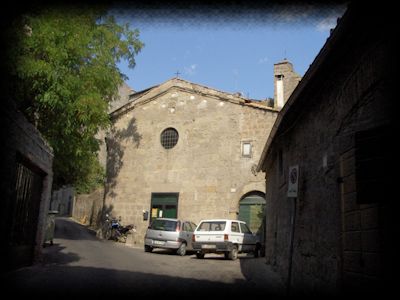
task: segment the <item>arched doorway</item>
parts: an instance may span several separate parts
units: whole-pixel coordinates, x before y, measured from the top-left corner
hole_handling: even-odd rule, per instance
[[[266,202],[264,193],[258,191],[254,191],[248,193],[243,196],[239,202],[239,214],[238,219],[246,222],[252,232],[259,234],[262,238],[264,235],[265,209]]]

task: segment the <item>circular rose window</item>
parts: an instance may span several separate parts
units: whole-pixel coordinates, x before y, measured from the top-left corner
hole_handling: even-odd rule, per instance
[[[172,128],[166,128],[161,134],[161,138],[160,136],[162,146],[166,149],[170,149],[174,147],[177,143],[179,138],[179,135],[176,129]]]

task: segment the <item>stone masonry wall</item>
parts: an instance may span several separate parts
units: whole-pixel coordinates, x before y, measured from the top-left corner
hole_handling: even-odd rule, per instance
[[[102,215],[104,192],[104,188],[100,188],[89,194],[79,194],[75,196],[73,206],[72,217],[76,220],[81,223],[89,226],[95,229],[99,229],[101,221]]]
[[[283,76],[283,90],[284,94],[283,97],[285,104],[288,99],[300,81],[301,80],[301,76],[295,72],[292,63],[286,60],[275,64],[274,65],[274,98],[276,102],[277,96],[277,76]],[[277,104],[275,101],[275,107]]]
[[[299,182],[299,193],[296,204],[292,277],[290,284],[295,290],[308,291],[332,292],[342,286],[352,285],[369,289],[380,275],[380,265],[382,257],[379,232],[382,221],[379,217],[380,206],[376,204],[363,205],[356,202],[354,150],[354,134],[358,131],[368,129],[387,124],[391,119],[390,100],[385,95],[387,81],[383,80],[387,63],[385,56],[385,45],[378,43],[366,49],[355,49],[353,53],[358,53],[357,58],[339,55],[341,62],[331,61],[330,64],[338,66],[333,73],[328,74],[316,89],[318,93],[308,95],[309,105],[303,108],[305,113],[291,130],[282,135],[273,145],[267,182],[267,204],[270,208],[267,212],[267,261],[274,265],[284,279],[288,279],[290,237],[292,230],[291,224],[295,200],[287,197],[287,173],[289,166],[298,164],[300,169]],[[282,150],[283,174],[279,175],[278,154]],[[339,183],[338,178],[342,178],[343,182]]]
[[[41,170],[44,175],[40,199],[40,203],[36,233],[33,260],[40,259],[42,246],[44,240],[46,225],[47,213],[49,208],[53,175],[52,169],[53,155],[52,149],[42,137],[36,128],[19,112],[11,105],[8,108],[5,102],[0,118],[1,122],[1,135],[3,139],[2,154],[3,163],[1,170],[1,187],[3,203],[1,218],[1,224],[3,228],[11,228],[12,220],[11,220],[15,199],[15,187],[16,167],[18,160],[18,155],[28,162],[34,167]],[[11,264],[14,259],[20,259],[15,257],[7,257],[9,253],[2,257],[6,260],[6,264]],[[11,252],[12,256],[16,252],[14,248]],[[6,243],[7,245],[7,236],[5,236]],[[6,251],[11,249],[1,249]]]
[[[109,158],[108,165],[108,185],[106,189],[106,207],[110,209],[126,223],[133,223],[138,228],[132,244],[141,245],[149,222],[142,219],[142,211],[150,211],[151,193],[179,193],[178,208],[178,217],[192,220],[196,223],[205,218],[237,218],[240,197],[250,191],[265,191],[264,174],[252,173],[252,167],[257,164],[268,133],[275,121],[276,111],[250,107],[229,102],[205,94],[200,91],[192,92],[174,87],[153,100],[136,107],[115,120],[113,132],[108,137]],[[175,128],[179,134],[179,141],[173,149],[165,150],[160,143],[160,133],[169,126]],[[251,141],[253,148],[251,158],[241,157],[241,145],[242,141]]]

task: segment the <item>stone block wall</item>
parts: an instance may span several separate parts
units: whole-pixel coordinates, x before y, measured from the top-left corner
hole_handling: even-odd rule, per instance
[[[274,86],[274,90],[275,108],[278,104],[277,101],[278,97],[277,92],[277,81],[281,78],[283,85],[283,100],[285,104],[286,102],[300,81],[301,80],[301,76],[295,72],[292,64],[288,60],[284,60],[275,64],[274,65],[274,80],[273,78]]]
[[[0,182],[2,194],[2,206],[0,222],[2,228],[8,228],[7,233],[3,238],[5,246],[1,248],[5,262],[4,266],[12,268],[32,263],[32,262],[41,258],[42,250],[45,234],[47,215],[50,203],[51,190],[53,177],[52,167],[53,157],[53,152],[51,148],[43,138],[38,130],[12,105],[8,106],[7,103],[4,103],[0,118],[1,135],[3,139],[3,145],[1,150],[3,163],[1,170],[1,178]],[[40,173],[42,179],[40,191],[38,214],[34,216],[32,222],[36,224],[35,235],[33,244],[19,245],[14,241],[10,243],[11,228],[13,228],[15,211],[16,195],[16,183],[17,165],[22,161],[29,167]],[[30,248],[34,248],[32,254]]]
[[[75,195],[74,200],[73,206],[72,217],[79,222],[85,225],[87,225],[96,230],[97,230],[101,227],[103,206],[104,196],[104,188],[100,188],[89,194],[79,194]]]
[[[292,289],[301,292],[333,293],[344,289],[374,291],[382,282],[382,271],[385,254],[391,251],[390,235],[386,233],[394,219],[388,212],[393,202],[387,199],[389,185],[380,191],[380,195],[370,203],[360,202],[357,186],[355,155],[357,133],[385,126],[390,127],[393,120],[393,102],[390,93],[392,78],[391,63],[387,55],[389,47],[388,41],[375,35],[361,34],[365,32],[364,26],[359,26],[360,35],[350,33],[324,66],[330,70],[321,69],[309,84],[306,83],[301,96],[303,105],[294,107],[290,116],[292,124],[284,133],[280,132],[273,142],[270,154],[266,180],[267,188],[267,236],[266,249],[267,259]],[[297,199],[287,197],[288,167],[299,164],[299,190]],[[293,256],[290,255],[290,237],[294,233],[293,248]],[[352,43],[352,52],[348,52],[348,43]],[[390,147],[390,140],[380,147]],[[292,225],[293,217],[295,221],[294,232]],[[382,153],[393,153],[389,150]],[[290,259],[293,263],[290,270]]]
[[[177,217],[191,220],[196,223],[205,218],[237,218],[240,198],[246,193],[254,190],[265,192],[264,175],[255,173],[252,169],[258,161],[268,133],[274,123],[277,112],[273,109],[257,108],[221,98],[218,92],[197,85],[194,87],[183,81],[178,80],[149,92],[147,96],[150,101],[144,101],[133,109],[119,116],[114,122],[114,128],[107,138],[109,152],[107,170],[109,179],[106,189],[106,207],[112,208],[116,215],[121,215],[122,219],[137,226],[136,239],[133,243],[138,245],[142,244],[145,231],[148,225],[148,221],[143,220],[143,211],[150,211],[152,193],[179,193]],[[160,142],[160,135],[163,130],[170,127],[175,128],[179,134],[178,144],[170,150],[164,149]],[[241,151],[242,141],[250,141],[253,145],[251,157],[242,157]]]
[[[50,210],[56,211],[58,212],[57,216],[72,216],[73,204],[74,202],[75,192],[73,187],[64,187],[57,190],[53,191],[51,201]]]

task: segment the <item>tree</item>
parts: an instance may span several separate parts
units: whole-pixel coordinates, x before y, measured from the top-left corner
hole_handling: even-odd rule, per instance
[[[109,104],[117,94],[118,88],[126,77],[116,65],[122,59],[127,60],[132,69],[135,65],[135,57],[144,45],[139,39],[139,31],[130,29],[128,24],[120,25],[104,8],[94,7],[87,8],[69,7],[46,8],[22,15],[17,19],[9,37],[11,41],[9,52],[10,72],[13,78],[13,97],[17,102],[19,107],[36,126],[49,142],[54,151],[54,181],[56,185],[73,184],[79,191],[87,192],[97,184],[103,181],[104,173],[96,157],[100,141],[94,137],[100,129],[106,129],[110,123],[107,111]]]

